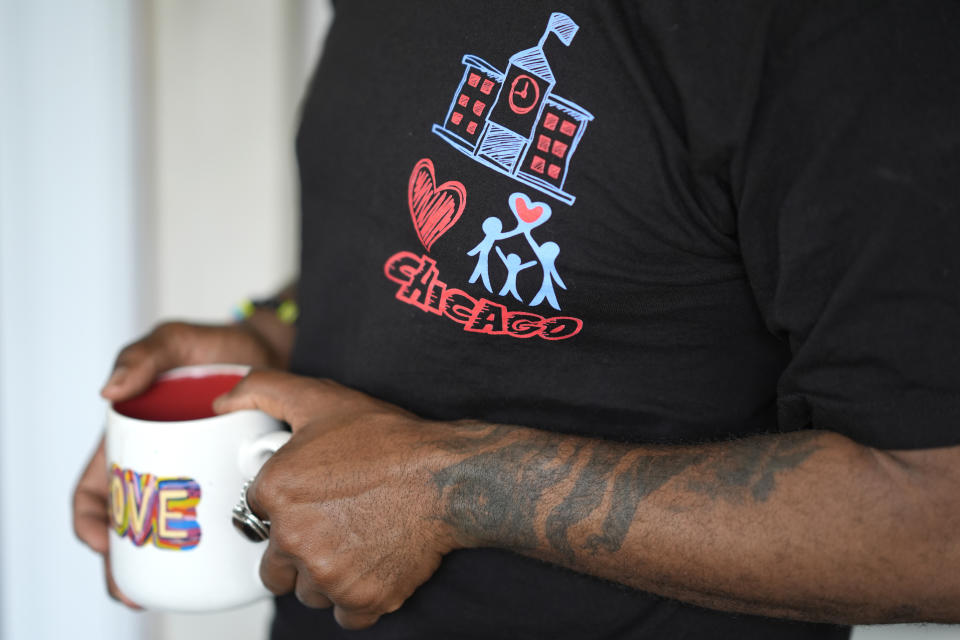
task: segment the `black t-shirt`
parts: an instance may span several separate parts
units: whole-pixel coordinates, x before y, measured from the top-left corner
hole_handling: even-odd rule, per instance
[[[960,443],[960,126],[960,4],[953,2],[562,0],[447,0],[441,1],[342,0],[307,99],[298,141],[302,190],[301,317],[292,370],[332,378],[432,419],[476,419],[641,443],[687,443],[814,427],[838,432],[866,445],[893,449],[941,446]],[[713,612],[621,587],[504,551],[486,549],[454,552],[405,605],[366,632],[341,632],[328,612],[306,610],[289,597],[279,600],[275,638],[846,638],[848,629]]]

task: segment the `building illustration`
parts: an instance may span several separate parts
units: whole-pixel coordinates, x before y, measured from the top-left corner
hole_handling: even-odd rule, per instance
[[[453,147],[482,164],[569,205],[573,204],[575,197],[563,189],[572,157],[593,115],[578,105],[552,93],[556,79],[542,49],[551,32],[567,47],[580,27],[564,13],[552,13],[547,28],[536,46],[516,53],[510,59],[505,73],[478,57],[466,54],[462,59],[464,73],[446,115],[443,125],[435,124],[431,130]]]

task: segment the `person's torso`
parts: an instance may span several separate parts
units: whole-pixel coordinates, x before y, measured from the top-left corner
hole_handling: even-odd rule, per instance
[[[752,41],[764,11],[721,12],[714,3],[556,2],[407,2],[354,0],[338,2],[336,20],[308,97],[298,138],[303,211],[299,330],[292,368],[300,374],[328,377],[432,419],[475,419],[636,442],[679,443],[731,438],[776,428],[776,380],[789,358],[787,346],[764,328],[740,259],[734,203],[728,189],[729,163],[744,123],[737,97],[750,81]],[[709,612],[651,596],[503,552],[482,550],[454,553],[404,607],[358,637],[529,638],[845,637],[845,630]],[[297,637],[298,629],[319,625],[334,631],[328,613],[313,615],[289,600],[281,603],[275,637]]]

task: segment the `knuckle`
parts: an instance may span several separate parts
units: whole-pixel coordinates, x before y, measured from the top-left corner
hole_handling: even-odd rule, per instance
[[[305,568],[311,581],[321,587],[336,584],[338,572],[336,567],[327,556],[315,554],[308,558],[305,563]]]
[[[311,608],[324,608],[328,607],[330,603],[326,596],[319,590],[313,586],[308,584],[303,581],[298,581],[294,592],[297,599],[304,605]]]
[[[184,333],[189,327],[187,323],[180,321],[165,321],[156,325],[151,333],[151,335],[164,338],[175,337]]]
[[[371,585],[366,583],[357,585],[341,598],[339,602],[344,608],[352,611],[369,612],[377,612],[381,610],[383,603],[383,597],[379,589]]]
[[[149,337],[153,342],[158,343],[163,349],[171,349],[179,347],[191,338],[199,334],[203,330],[196,325],[176,320],[174,321],[169,321],[158,324]]]
[[[248,497],[258,506],[262,507],[268,514],[272,514],[274,510],[282,506],[286,499],[286,495],[284,490],[286,474],[283,469],[268,463],[262,469],[248,491]]]
[[[264,388],[269,385],[270,378],[273,372],[269,370],[255,367],[250,369],[246,375],[234,389],[234,393],[253,393],[251,394],[261,393]]]
[[[260,577],[263,584],[266,589],[275,595],[283,595],[290,592],[290,585],[287,583],[275,577],[261,567]]]
[[[130,364],[146,358],[149,354],[149,350],[144,341],[141,340],[130,344],[121,349],[116,358],[116,363]]]
[[[294,470],[296,460],[288,461],[291,451],[287,448],[283,448],[271,455],[261,469],[254,485],[255,489],[254,500],[264,499],[264,508],[270,507],[283,510],[287,505],[301,503],[309,494],[309,483],[307,479],[302,477]]]
[[[297,556],[299,550],[303,544],[303,535],[293,527],[288,527],[271,525],[270,536],[271,542],[275,544],[277,549],[290,555]]]
[[[146,340],[156,349],[171,349],[182,343],[183,340],[190,330],[190,326],[186,323],[177,321],[169,321],[157,325]]]

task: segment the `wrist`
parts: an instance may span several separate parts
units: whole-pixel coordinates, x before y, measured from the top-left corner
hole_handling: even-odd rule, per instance
[[[287,369],[295,335],[295,327],[283,323],[278,320],[274,311],[267,309],[256,309],[243,320],[235,325],[257,344],[266,353],[269,364],[272,368]]]
[[[299,317],[299,307],[297,303],[297,289],[295,281],[272,297],[261,299],[245,299],[238,304],[234,311],[237,326],[242,327],[266,353],[269,366],[279,369],[287,369],[296,333],[296,323]]]
[[[463,426],[475,424],[462,421],[437,421],[418,419],[412,430],[417,440],[413,446],[416,462],[417,474],[422,480],[423,496],[427,511],[425,519],[438,525],[438,536],[445,553],[458,549],[476,548],[490,545],[467,524],[473,517],[467,513],[473,509],[473,505],[467,501],[465,488],[475,482],[467,468],[464,459],[475,429]]]
[[[436,517],[446,525],[459,548],[500,547],[519,551],[536,546],[535,536],[525,529],[517,535],[516,520],[532,521],[534,513],[519,512],[518,507],[524,500],[517,490],[517,482],[524,483],[521,462],[535,452],[536,444],[529,441],[529,430],[521,427],[498,425],[468,420],[441,423],[442,428],[430,443],[437,458],[433,464],[432,483],[435,493]]]

